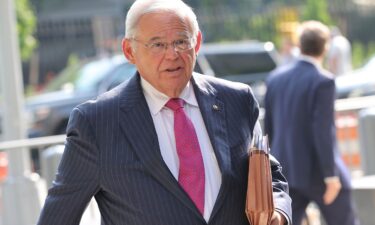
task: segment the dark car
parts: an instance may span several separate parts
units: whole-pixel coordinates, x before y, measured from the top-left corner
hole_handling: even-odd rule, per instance
[[[57,80],[53,82],[46,87],[46,92],[30,98],[26,99],[26,110],[28,114],[29,126],[28,137],[37,137],[61,134],[65,133],[66,127],[71,110],[77,105],[83,102],[94,98],[98,95],[112,88],[132,76],[136,71],[135,66],[127,62],[122,54],[108,58],[104,58],[88,62],[76,68],[70,68],[64,71],[58,76]]]
[[[269,42],[247,41],[241,42],[204,44],[197,57],[197,64],[195,70],[202,73],[233,81],[245,83],[251,86],[256,97],[261,105],[263,104],[263,99],[266,91],[265,80],[271,70],[275,69],[278,64],[277,60],[278,56],[273,43]]]
[[[75,69],[71,69],[60,75],[56,81],[46,87],[49,92],[39,95],[27,100],[27,104],[26,108],[28,112],[30,120],[29,137],[36,137],[60,134],[64,134],[71,110],[77,105],[87,100],[95,98],[98,95],[112,88],[135,74],[135,67],[124,59],[124,55],[119,55],[111,58],[101,59],[87,63]],[[198,55],[195,71],[229,80],[243,82],[251,85],[257,98],[261,103],[265,90],[264,81],[269,71],[276,67],[276,53],[272,43],[265,43],[253,41],[249,42],[204,44],[201,49]]]
[[[348,98],[353,97],[359,97],[364,96],[375,95],[375,56],[374,56],[361,68],[353,71],[349,73],[339,76],[335,79],[336,87],[336,95],[338,99]]]

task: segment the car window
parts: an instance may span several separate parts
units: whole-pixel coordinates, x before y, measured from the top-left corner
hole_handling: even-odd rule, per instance
[[[271,71],[277,67],[277,53],[274,45],[270,42],[246,41],[242,42],[214,43],[207,43],[203,45],[197,57],[197,64],[195,67],[195,71],[232,81],[240,82],[248,84],[252,87],[254,95],[258,100],[261,107],[263,103],[263,99],[266,89],[265,80],[269,73]]]
[[[118,66],[111,72],[110,73],[110,77],[108,80],[100,89],[101,92],[110,90],[116,86],[132,77],[136,72],[136,68],[133,64],[126,62],[127,63],[123,63]]]
[[[65,68],[64,70],[59,73],[57,77],[47,84],[43,90],[43,92],[52,92],[61,90],[64,86],[65,84],[70,83],[77,79],[77,78],[79,71],[83,65],[83,63],[78,63],[76,64],[75,64]]]
[[[207,43],[203,44],[201,50],[198,55],[198,63],[200,67],[196,66],[196,72],[199,69],[206,74],[208,69],[214,76],[227,79],[228,76],[243,75],[253,75],[267,73],[277,67],[275,46],[270,42],[246,41],[242,42],[212,43]]]
[[[87,92],[97,91],[104,79],[112,69],[116,67],[116,66],[125,62],[124,55],[96,60],[84,63],[85,62],[80,63],[70,66],[65,69],[52,81],[44,88],[44,93],[57,91],[62,90],[70,91]]]
[[[207,60],[210,64],[212,69],[217,77],[221,77],[229,75],[257,73],[269,72],[277,66],[274,60],[273,60],[268,52],[236,52],[238,53],[231,52],[233,53],[211,54],[205,54]]]
[[[113,70],[113,62],[109,59],[102,59],[102,60],[90,63],[85,66],[79,71],[78,78],[74,83],[74,89],[77,91],[83,92],[87,92],[97,90],[98,86],[103,79],[112,68]]]

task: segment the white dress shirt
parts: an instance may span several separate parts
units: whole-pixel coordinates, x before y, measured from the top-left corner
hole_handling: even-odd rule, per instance
[[[204,213],[203,217],[208,222],[218,194],[221,184],[221,174],[215,154],[205,125],[195,96],[192,85],[189,82],[179,97],[185,101],[184,111],[191,120],[195,128],[203,159],[205,174],[205,190]],[[164,161],[174,177],[178,180],[179,162],[178,153],[177,155],[174,131],[174,111],[164,106],[170,98],[157,90],[148,82],[141,77],[141,85],[152,116],[158,138],[161,154]]]

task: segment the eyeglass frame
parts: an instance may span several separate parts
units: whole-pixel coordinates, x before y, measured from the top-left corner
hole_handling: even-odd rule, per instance
[[[169,42],[161,41],[156,41],[149,43],[145,43],[142,41],[134,37],[129,39],[132,41],[135,41],[141,43],[144,47],[148,49],[154,54],[165,54],[166,51],[170,45],[172,45],[175,52],[184,52],[193,49],[196,43],[196,38],[191,37],[178,39],[168,43]],[[183,41],[188,41],[188,46],[186,49],[182,49],[178,48],[176,43],[179,41]],[[158,49],[156,45],[155,47],[156,44],[162,44],[163,46],[162,48]],[[156,50],[152,50],[153,48],[153,44],[155,48],[154,49]]]

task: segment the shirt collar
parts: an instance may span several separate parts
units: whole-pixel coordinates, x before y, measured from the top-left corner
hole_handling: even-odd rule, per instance
[[[141,78],[141,84],[144,94],[152,115],[156,115],[157,113],[161,111],[170,98],[170,97],[159,91],[154,87],[147,81],[142,77]],[[191,82],[189,81],[186,86],[183,90],[179,97],[180,98],[182,99],[188,104],[195,107],[198,107],[198,105]]]
[[[319,61],[315,58],[311,56],[301,54],[299,57],[300,60],[308,62],[312,64],[318,68],[322,68],[322,65],[320,61]]]

